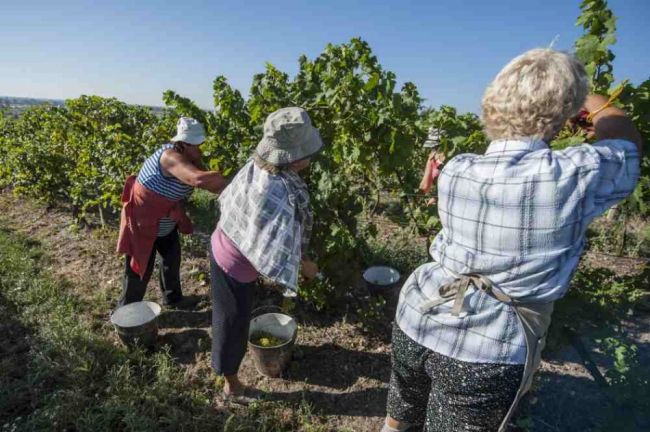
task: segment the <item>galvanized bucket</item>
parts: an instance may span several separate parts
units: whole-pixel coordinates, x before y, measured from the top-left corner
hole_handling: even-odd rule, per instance
[[[281,312],[281,308],[274,306],[257,308],[253,313],[253,317],[250,323],[248,345],[252,354],[255,366],[259,373],[271,377],[279,377],[290,361],[297,334],[298,325],[293,317]],[[263,346],[253,343],[250,339],[260,330],[286,342],[279,345],[268,347]]]
[[[161,306],[155,302],[147,301],[141,301],[128,304],[120,307],[112,313],[110,320],[117,332],[119,337],[125,345],[130,347],[138,344],[144,347],[150,348],[154,346],[156,342],[158,331],[158,317],[161,312]]]
[[[388,266],[373,266],[368,268],[367,268],[363,274],[363,278],[370,293],[374,295],[389,293],[397,286],[401,276],[397,270]]]

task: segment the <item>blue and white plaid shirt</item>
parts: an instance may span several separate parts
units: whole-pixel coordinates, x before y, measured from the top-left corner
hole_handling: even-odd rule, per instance
[[[285,296],[296,296],[301,259],[308,247],[312,229],[313,219],[307,185],[295,171],[287,170],[275,175],[257,166],[253,160],[249,160],[239,171],[228,186],[221,194],[219,200],[221,212],[218,228],[235,244],[237,248],[251,263],[259,273],[273,281],[286,287]]]
[[[422,265],[411,274],[402,289],[396,315],[397,324],[411,338],[435,352],[463,361],[481,363],[524,364],[526,352],[524,332],[513,308],[471,288],[465,298],[464,312],[458,318],[450,313],[453,302],[446,303],[422,314],[419,309],[424,302],[438,297],[438,287],[454,280],[452,273],[480,273],[492,280],[495,286],[511,297],[532,302],[549,302],[559,299],[565,294],[584,247],[587,226],[596,217],[632,192],[638,179],[640,158],[635,144],[621,140],[607,140],[591,145],[586,144],[552,152],[542,140],[500,140],[492,142],[484,155],[465,154],[454,157],[444,167],[438,181],[439,213],[443,227],[431,245],[430,252],[433,262]]]

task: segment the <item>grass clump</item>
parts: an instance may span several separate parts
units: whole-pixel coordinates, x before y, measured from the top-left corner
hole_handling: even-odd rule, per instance
[[[113,342],[107,333],[111,327],[97,325],[97,307],[90,304],[96,297],[83,297],[67,282],[55,278],[42,269],[50,264],[40,244],[0,227],[0,334],[4,335],[0,348],[0,431],[203,431],[207,430],[250,431],[323,431],[328,430],[306,401],[260,401],[250,407],[227,410],[215,401],[215,393],[221,390],[210,370],[192,371],[177,366],[167,346],[153,353],[138,349],[129,351]]]
[[[104,336],[93,331],[82,315],[83,304],[64,283],[39,270],[45,259],[39,245],[3,229],[0,233],[0,330],[8,337],[0,349],[0,431],[79,430],[107,431],[134,430],[217,430],[223,419],[212,408],[212,395],[209,387],[192,388],[181,370],[175,365],[168,351],[149,354],[141,350],[127,351],[114,345]]]

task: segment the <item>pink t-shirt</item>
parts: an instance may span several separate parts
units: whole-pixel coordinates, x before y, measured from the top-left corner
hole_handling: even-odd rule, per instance
[[[249,283],[255,281],[258,276],[258,272],[242,253],[238,250],[236,246],[220,229],[216,229],[211,236],[211,242],[214,258],[217,264],[230,276],[241,283]]]

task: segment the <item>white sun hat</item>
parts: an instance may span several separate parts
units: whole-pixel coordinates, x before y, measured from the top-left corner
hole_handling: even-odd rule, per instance
[[[203,125],[195,119],[187,117],[180,117],[177,123],[177,133],[171,140],[171,142],[182,142],[194,145],[201,145],[205,140],[205,131]]]

